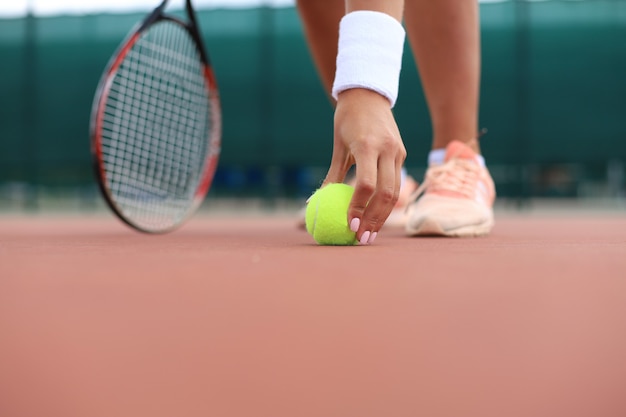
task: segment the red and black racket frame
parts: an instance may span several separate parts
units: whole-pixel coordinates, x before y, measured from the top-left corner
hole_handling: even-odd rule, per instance
[[[109,93],[114,75],[128,53],[143,33],[151,26],[162,21],[171,21],[185,28],[196,43],[201,61],[204,75],[207,85],[211,111],[210,116],[210,123],[211,129],[207,138],[209,150],[201,177],[194,195],[194,202],[190,211],[193,212],[203,201],[212,183],[217,167],[221,146],[221,109],[218,86],[215,75],[198,26],[196,15],[190,0],[186,0],[186,11],[189,22],[184,21],[174,16],[164,14],[164,10],[169,0],[163,0],[161,4],[156,8],[141,22],[135,27],[121,44],[111,58],[99,82],[92,108],[90,131],[93,166],[99,187],[110,209],[124,222],[136,230],[148,233],[155,233],[130,222],[121,212],[113,200],[107,187],[102,150],[102,127],[104,116],[105,103]],[[163,230],[157,233],[169,232],[173,229]]]

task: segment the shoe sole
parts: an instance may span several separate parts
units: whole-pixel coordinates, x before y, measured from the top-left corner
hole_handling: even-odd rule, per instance
[[[408,236],[434,236],[457,237],[476,237],[488,235],[492,229],[494,224],[493,220],[488,220],[480,224],[474,225],[468,225],[448,230],[444,230],[439,223],[432,219],[426,219],[416,228],[411,228],[407,226],[406,231]]]

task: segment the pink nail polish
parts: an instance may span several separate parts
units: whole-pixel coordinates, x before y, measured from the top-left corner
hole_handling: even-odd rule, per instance
[[[369,238],[368,243],[368,244],[372,244],[375,240],[378,234],[378,232],[373,232]]]
[[[370,237],[370,233],[369,231],[365,231],[362,235],[360,241],[360,242],[362,245],[366,245],[367,244]]]
[[[356,233],[358,230],[360,226],[360,219],[358,218],[353,218],[350,223],[350,229],[351,231]]]

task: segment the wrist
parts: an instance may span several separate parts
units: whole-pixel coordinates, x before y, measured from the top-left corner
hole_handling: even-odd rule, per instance
[[[390,102],[386,97],[371,89],[362,87],[355,88],[352,88],[341,91],[337,96],[337,104],[344,103],[357,103],[361,104],[370,103],[381,104],[387,107],[389,107]]]

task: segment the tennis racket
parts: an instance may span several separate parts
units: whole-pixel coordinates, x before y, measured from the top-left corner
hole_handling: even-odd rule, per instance
[[[164,1],[133,29],[111,58],[101,78],[93,103],[90,130],[92,151],[96,177],[103,195],[113,212],[123,221],[137,230],[149,233],[165,233],[183,224],[196,210],[202,202],[211,184],[216,169],[221,143],[221,111],[217,84],[198,26],[195,13],[190,0],[186,0],[186,21],[164,13],[168,0]]]

